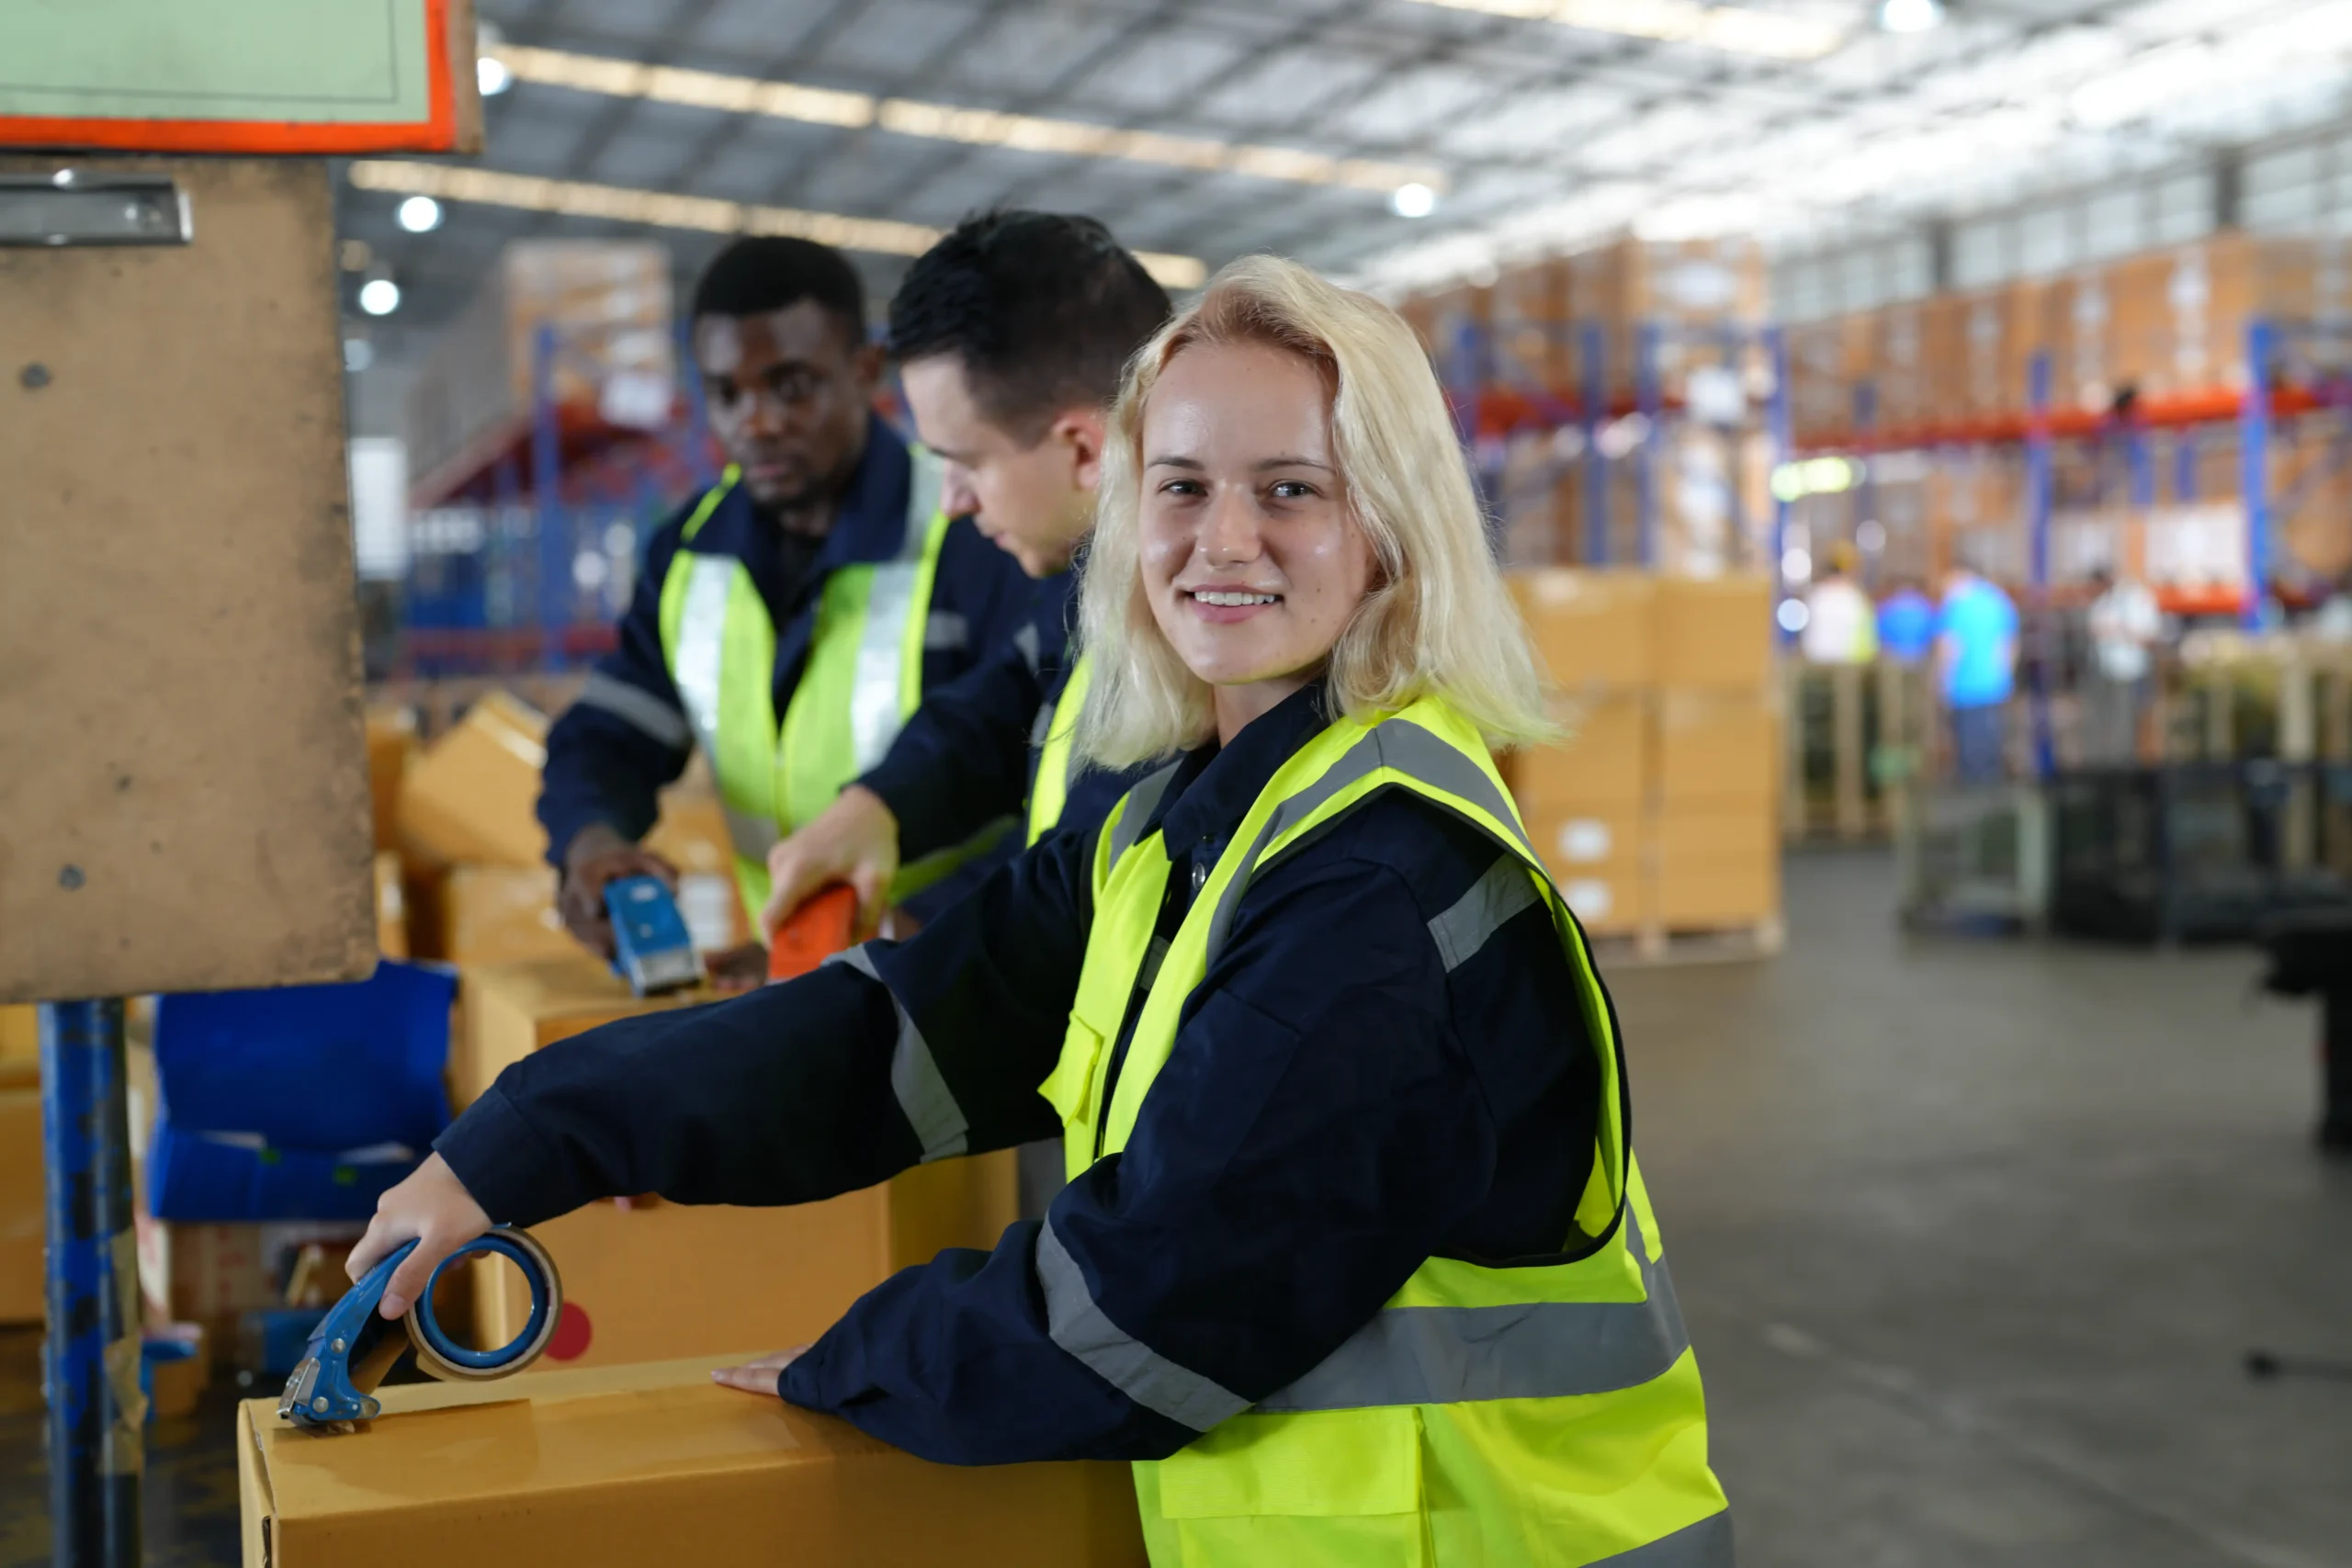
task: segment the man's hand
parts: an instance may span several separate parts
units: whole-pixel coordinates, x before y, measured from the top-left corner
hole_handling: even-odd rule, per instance
[[[598,822],[580,830],[566,850],[557,907],[566,927],[579,942],[609,961],[616,954],[615,940],[604,898],[605,887],[614,881],[640,874],[657,877],[675,894],[678,874],[665,860],[624,839],[609,826]]]
[[[775,1396],[778,1395],[778,1382],[783,1370],[811,1348],[807,1344],[790,1349],[768,1354],[742,1366],[713,1370],[711,1376],[715,1382],[748,1393]]]
[[[758,917],[762,933],[772,944],[776,931],[808,897],[833,883],[848,883],[858,898],[854,937],[860,942],[873,937],[885,912],[888,889],[899,868],[898,824],[888,807],[870,790],[853,784],[814,820],[771,850],[767,858],[773,893]]]
[[[419,1243],[393,1274],[380,1301],[379,1313],[386,1319],[398,1319],[423,1295],[435,1268],[463,1245],[493,1228],[489,1217],[437,1153],[428,1156],[416,1171],[382,1195],[366,1234],[349,1255],[345,1269],[355,1282],[410,1238]]]
[[[766,982],[770,959],[768,948],[757,942],[748,942],[705,954],[706,974],[713,989],[722,995],[734,995],[754,989]]]

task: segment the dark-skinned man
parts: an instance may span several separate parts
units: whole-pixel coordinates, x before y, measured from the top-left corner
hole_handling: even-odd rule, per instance
[[[955,502],[1037,582],[1027,622],[974,671],[927,697],[884,760],[770,854],[771,897],[760,919],[769,931],[824,885],[845,881],[859,894],[861,935],[872,935],[903,858],[920,862],[1006,812],[1020,812],[1030,842],[1059,825],[1091,830],[1135,778],[1095,772],[1072,776],[1070,730],[1084,687],[1069,644],[1074,596],[1073,561],[1091,532],[1107,412],[1127,359],[1168,318],[1168,295],[1094,219],[1016,209],[982,215],[964,222],[913,265],[890,304],[890,346],[918,432],[945,462]]]
[[[723,478],[653,536],[618,642],[549,734],[539,810],[561,878],[560,908],[567,927],[587,946],[609,957],[614,947],[602,894],[615,878],[649,874],[674,883],[674,870],[637,843],[656,819],[658,789],[679,775],[695,747],[707,753],[727,815],[740,894],[755,915],[768,897],[767,852],[882,758],[925,692],[954,681],[1020,623],[1030,592],[1014,562],[944,507],[940,462],[903,441],[871,411],[882,354],[866,341],[862,286],[839,253],[802,240],[763,237],[736,241],[712,262],[695,288],[690,338],[714,433],[729,463]],[[965,862],[977,870],[992,838],[1019,842],[999,821],[896,873],[887,897],[920,914],[955,896]],[[743,949],[712,965],[722,982],[749,983],[764,972],[757,949]]]

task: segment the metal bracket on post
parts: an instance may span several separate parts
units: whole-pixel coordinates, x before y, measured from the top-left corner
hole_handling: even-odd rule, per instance
[[[192,212],[187,195],[170,175],[151,173],[90,172],[66,167],[48,175],[0,175],[0,246],[47,247],[185,245],[192,242]]]
[[[132,1189],[128,1122],[123,1002],[107,999],[48,1004],[40,1009],[47,1205],[45,1382],[47,1385],[52,1561],[59,1568],[140,1568],[144,1400],[141,1388],[141,1322],[132,1234]]]

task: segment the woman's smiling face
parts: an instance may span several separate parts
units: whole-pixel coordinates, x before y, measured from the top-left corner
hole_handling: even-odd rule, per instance
[[[1271,345],[1243,344],[1188,345],[1168,363],[1151,389],[1142,423],[1140,539],[1143,581],[1159,628],[1192,672],[1216,689],[1219,729],[1224,738],[1314,678],[1374,581],[1372,548],[1352,518],[1330,441],[1330,395],[1322,374],[1308,361]]]

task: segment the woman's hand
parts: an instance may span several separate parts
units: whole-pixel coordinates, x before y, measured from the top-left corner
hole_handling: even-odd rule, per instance
[[[413,1238],[419,1244],[394,1272],[381,1299],[379,1312],[385,1319],[398,1319],[422,1296],[435,1268],[461,1246],[492,1229],[492,1222],[436,1152],[403,1180],[382,1195],[368,1231],[348,1257],[347,1273],[355,1282],[403,1243]]]
[[[789,1349],[768,1354],[742,1366],[713,1370],[711,1375],[714,1382],[755,1394],[776,1395],[779,1377],[783,1370],[807,1351],[811,1347],[803,1345]]]

